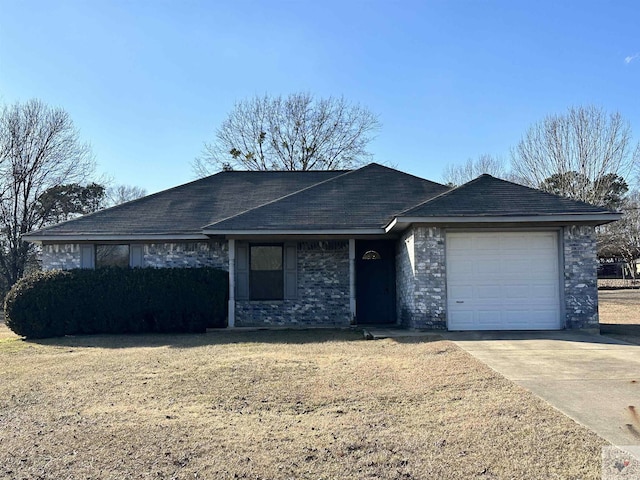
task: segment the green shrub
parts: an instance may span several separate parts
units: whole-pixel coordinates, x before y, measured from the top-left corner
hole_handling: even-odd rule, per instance
[[[186,269],[130,269],[110,268],[106,269],[38,272],[19,280],[8,293],[5,300],[5,320],[8,327],[17,334],[30,338],[42,338],[66,335],[107,333],[180,332],[203,332],[208,327],[221,327],[226,326],[228,282],[228,272],[210,268]]]

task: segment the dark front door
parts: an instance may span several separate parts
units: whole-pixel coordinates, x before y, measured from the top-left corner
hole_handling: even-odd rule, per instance
[[[395,323],[396,319],[395,306],[395,241],[379,240],[381,241],[356,241],[356,319],[358,324],[386,324]]]

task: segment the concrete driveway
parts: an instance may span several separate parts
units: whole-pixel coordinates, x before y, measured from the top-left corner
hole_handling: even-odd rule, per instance
[[[640,346],[627,344],[601,336],[560,331],[556,332],[471,332],[465,333],[447,332],[444,336],[504,376],[531,391],[570,417],[589,428],[613,444],[620,446],[640,446]]]

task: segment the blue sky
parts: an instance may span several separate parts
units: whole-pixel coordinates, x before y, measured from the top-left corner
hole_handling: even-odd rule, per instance
[[[387,162],[416,175],[439,181],[444,167],[486,153],[508,158],[509,151],[531,124],[573,105],[593,104],[620,113],[631,123],[636,139],[640,138],[640,3],[633,1],[344,1],[184,1],[110,0],[59,1],[0,0],[0,102],[11,103],[35,97],[69,112],[84,139],[91,143],[101,171],[113,176],[116,182],[141,186],[152,193],[193,179],[191,163],[237,100],[265,93],[277,95],[306,90],[318,96],[343,96],[378,113],[383,126],[371,147],[375,161]]]

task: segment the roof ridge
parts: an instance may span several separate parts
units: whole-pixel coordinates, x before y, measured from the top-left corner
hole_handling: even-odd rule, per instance
[[[450,194],[459,189],[473,182],[477,181],[480,177],[474,179],[461,185],[455,187],[451,187],[450,189],[435,196],[400,212],[395,216],[398,217],[410,211],[418,208],[427,204],[431,202],[439,199]]]
[[[382,164],[375,162],[370,163],[366,166],[378,166],[404,175],[410,177],[426,182],[437,185],[444,186],[446,187],[446,185],[423,177],[394,168],[387,165]]]
[[[354,170],[339,171],[344,172],[328,179],[313,184],[269,201],[257,206],[238,213],[203,226],[202,230],[220,223],[243,215],[249,212],[254,211],[278,202],[282,200],[316,187],[332,181],[338,178],[340,178],[356,172],[375,164],[371,163]]]

